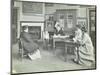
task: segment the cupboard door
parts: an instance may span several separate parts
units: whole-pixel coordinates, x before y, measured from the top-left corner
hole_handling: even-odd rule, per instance
[[[90,10],[89,12],[89,16],[90,28],[90,33],[91,39],[93,43],[94,48],[96,44],[95,45],[96,41],[96,29],[95,31],[96,27],[95,29],[96,25],[96,11],[94,10]]]
[[[66,23],[67,21],[66,26],[68,26],[64,28],[66,28],[65,31],[69,32],[70,34],[75,27],[76,25],[76,11],[72,10],[68,11],[67,10],[67,14],[66,18],[67,16],[66,21],[67,19]]]

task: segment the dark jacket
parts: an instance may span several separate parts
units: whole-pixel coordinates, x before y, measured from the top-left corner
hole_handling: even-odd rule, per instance
[[[62,29],[58,31],[55,27],[55,33],[56,35],[61,34],[59,35],[64,35],[64,31]]]
[[[23,45],[24,50],[29,53],[31,53],[37,50],[38,46],[36,42],[34,42],[31,36],[32,35],[26,32],[22,32],[24,33],[21,33],[21,37]]]

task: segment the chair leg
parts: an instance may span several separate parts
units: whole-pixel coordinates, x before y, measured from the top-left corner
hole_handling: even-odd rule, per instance
[[[21,50],[21,62],[23,59],[23,50]]]
[[[67,54],[68,50],[67,46],[64,50],[64,56],[65,58],[64,60],[66,63],[67,59],[67,55],[68,53]]]
[[[22,56],[22,50],[20,48],[18,52],[19,57],[19,61]]]

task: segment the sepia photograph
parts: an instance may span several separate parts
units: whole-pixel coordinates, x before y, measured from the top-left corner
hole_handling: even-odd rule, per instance
[[[34,74],[35,73],[54,72],[61,72],[66,71],[64,72],[70,71],[89,70],[95,70],[96,68],[96,10],[96,5],[88,5],[74,4],[45,2],[27,1],[29,0],[24,1],[20,0],[11,0],[11,74],[26,74],[30,73]]]

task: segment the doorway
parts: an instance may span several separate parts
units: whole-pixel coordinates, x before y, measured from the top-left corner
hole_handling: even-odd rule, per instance
[[[94,49],[96,46],[96,11],[94,10],[89,10],[89,19],[90,29],[90,33],[91,39],[93,43]]]
[[[14,8],[16,7],[12,8],[12,12],[11,21],[12,19],[11,26],[11,35],[12,33],[11,38],[13,39],[11,39],[13,44],[17,42],[17,31],[18,19],[18,8]]]

